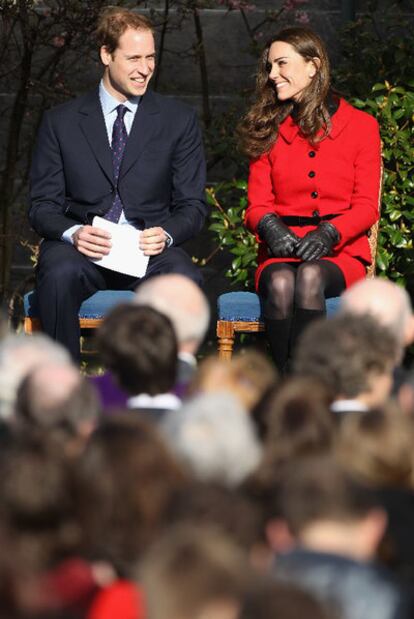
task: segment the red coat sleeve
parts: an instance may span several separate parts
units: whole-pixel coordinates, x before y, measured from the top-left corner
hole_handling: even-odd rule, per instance
[[[353,189],[350,201],[350,209],[335,217],[334,223],[341,235],[340,243],[335,248],[340,249],[348,242],[353,240],[365,232],[378,220],[379,216],[382,167],[381,154],[381,143],[378,122],[371,116],[364,114],[360,129],[362,138],[362,142],[354,160],[354,180]]]
[[[245,224],[250,231],[256,234],[257,225],[264,215],[270,212],[276,214],[275,201],[275,195],[273,191],[272,178],[272,165],[270,161],[269,155],[265,153],[250,163],[248,186],[248,207],[246,211]]]

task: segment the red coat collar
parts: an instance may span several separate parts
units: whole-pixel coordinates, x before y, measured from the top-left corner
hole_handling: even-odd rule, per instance
[[[338,109],[332,119],[332,125],[331,130],[328,136],[331,139],[336,139],[346,126],[348,123],[352,114],[353,109],[351,105],[341,98],[340,100]],[[281,124],[279,127],[279,133],[287,143],[292,143],[298,134],[299,132],[299,127],[289,115]]]

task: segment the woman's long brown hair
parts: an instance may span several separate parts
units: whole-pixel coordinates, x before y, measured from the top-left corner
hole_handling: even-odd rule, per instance
[[[260,60],[256,80],[256,100],[239,125],[237,129],[241,150],[251,158],[255,158],[270,150],[277,138],[279,126],[292,111],[294,106],[293,100],[283,102],[278,100],[274,84],[269,79],[268,53],[271,46],[275,41],[282,41],[291,45],[307,62],[315,58],[319,58],[321,66],[316,66],[317,71],[311,82],[304,91],[297,109],[296,121],[302,133],[313,145],[325,137],[330,131],[330,118],[327,106],[327,99],[330,87],[330,69],[328,55],[324,44],[318,35],[309,29],[300,27],[291,27],[281,31],[267,43]]]

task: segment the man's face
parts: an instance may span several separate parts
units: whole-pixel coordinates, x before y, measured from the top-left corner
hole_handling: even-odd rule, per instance
[[[100,54],[105,70],[103,81],[105,87],[109,93],[121,102],[133,96],[139,96],[144,94],[154,71],[155,61],[155,46],[153,34],[150,30],[128,28],[119,39],[118,46],[111,55],[105,47],[101,47]]]

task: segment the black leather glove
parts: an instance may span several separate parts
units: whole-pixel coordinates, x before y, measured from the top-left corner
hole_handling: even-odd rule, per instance
[[[301,239],[296,251],[296,256],[305,261],[317,260],[330,254],[333,247],[339,240],[340,236],[338,231],[334,225],[328,222],[322,222],[316,229],[309,232]]]
[[[258,233],[261,239],[265,241],[268,247],[269,253],[274,257],[291,257],[295,255],[295,250],[300,240],[298,236],[292,232],[286,224],[284,224],[282,220],[273,213],[267,213],[260,221],[257,228]]]

